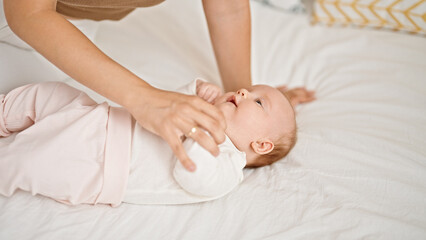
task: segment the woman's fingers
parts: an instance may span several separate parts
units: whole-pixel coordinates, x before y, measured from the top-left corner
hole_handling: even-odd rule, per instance
[[[197,142],[205,149],[211,153],[212,155],[217,156],[219,153],[219,149],[217,144],[214,140],[201,126],[199,122],[203,121],[201,120],[198,122],[191,119],[181,118],[183,117],[176,119],[176,125],[179,129],[177,133],[178,137],[183,135],[188,138],[191,138]],[[196,112],[196,110],[192,108],[192,111]]]
[[[226,123],[225,118],[222,112],[216,107],[212,105],[200,98],[195,96],[189,96],[192,98],[191,102],[191,106],[192,106],[196,109],[198,113],[202,113],[212,119],[214,123],[213,126],[205,126],[208,128],[204,128],[209,131],[210,134],[215,134],[209,130],[218,130],[224,133],[219,135],[221,137],[213,136],[215,139],[217,143],[221,143],[225,141],[224,132],[225,128],[226,130]],[[195,117],[193,117],[193,119],[198,119]]]
[[[196,167],[196,166],[193,162],[188,156],[182,144],[181,138],[180,138],[176,132],[171,129],[167,129],[164,133],[160,135],[167,142],[178,159],[187,170],[191,171],[195,171]]]
[[[191,127],[187,134],[185,134],[186,136],[191,138],[198,143],[205,149],[209,151],[212,155],[217,156],[219,153],[219,149],[217,145],[209,135],[200,127]]]
[[[197,111],[193,112],[193,119],[197,124],[208,132],[213,138],[217,144],[222,144],[225,140],[225,136],[226,122],[223,113],[219,109],[212,105],[201,99],[197,98],[195,104]]]
[[[188,133],[192,127],[198,127],[200,131],[195,132],[191,137],[207,150],[214,155],[218,154],[219,150],[217,145],[225,141],[225,135],[226,123],[222,112],[217,108],[198,97],[155,89],[142,95],[139,100],[134,101],[135,104],[131,106],[130,111],[140,125],[146,129],[160,136],[168,143],[179,160],[189,170],[193,167],[193,163],[188,157],[182,145],[181,136]],[[206,130],[211,136],[210,136],[200,129]]]
[[[191,104],[183,103],[176,105],[174,110],[175,114],[170,118],[166,124],[170,126],[174,129],[166,134],[174,136],[168,136],[167,141],[175,154],[185,168],[191,171],[195,170],[195,165],[188,157],[183,146],[180,138],[183,134],[194,139],[199,144],[213,155],[217,156],[219,153],[218,143],[224,142],[224,130],[215,118],[204,112],[212,112],[214,115],[216,109],[212,110],[208,108],[213,106],[202,100],[202,105],[196,101],[197,108]],[[211,136],[207,135],[202,128],[210,132]],[[195,127],[195,133],[190,131]],[[201,112],[199,108],[204,109]]]
[[[176,132],[180,132],[180,134],[175,134],[179,139],[181,134],[183,134],[188,135],[193,127],[199,128],[197,132],[192,133],[191,137],[210,153],[215,156],[219,153],[219,149],[217,145],[225,140],[224,129],[219,122],[216,111],[217,109],[203,100],[199,102],[197,97],[196,100],[189,100],[190,104],[184,103],[177,104],[174,111],[175,113],[171,119],[172,123],[168,123],[168,125],[173,125]],[[204,129],[212,135],[210,136],[200,129]],[[206,114],[211,110],[212,114]]]
[[[217,108],[203,100],[195,97],[193,100],[193,104],[185,106],[182,106],[181,110],[179,110],[179,118],[181,118],[180,122],[190,123],[190,126],[185,126],[184,124],[180,124],[180,128],[182,132],[186,134],[192,127],[197,127],[205,130],[212,136],[209,136],[202,131],[199,131],[202,133],[197,133],[193,138],[201,145],[215,155],[218,149],[217,145],[225,141],[225,136],[224,132],[227,125],[221,124],[222,119],[224,119],[223,114]],[[213,149],[212,144],[216,145]],[[213,142],[209,143],[210,139]]]

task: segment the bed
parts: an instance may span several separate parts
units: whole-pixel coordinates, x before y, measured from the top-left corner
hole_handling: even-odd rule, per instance
[[[375,29],[311,25],[305,14],[294,14],[278,10],[259,2],[252,2],[253,45],[252,60],[254,83],[294,87],[303,86],[316,91],[317,101],[297,107],[298,141],[292,152],[284,159],[270,166],[254,170],[245,170],[245,179],[237,189],[223,198],[205,203],[175,206],[171,205],[156,206],[123,204],[117,208],[101,205],[66,206],[49,199],[22,192],[18,192],[10,198],[0,197],[0,239],[422,239],[426,239],[426,37]],[[159,88],[173,89],[198,77],[217,83],[219,78],[200,1],[174,0],[151,8],[138,10],[119,22],[106,21],[98,23],[86,21],[76,23],[101,49],[118,62]],[[36,53],[23,47],[17,48],[15,42],[4,35],[0,47],[0,91],[4,92],[23,83],[52,80],[63,81],[86,91],[100,102],[105,100],[61,73]]]

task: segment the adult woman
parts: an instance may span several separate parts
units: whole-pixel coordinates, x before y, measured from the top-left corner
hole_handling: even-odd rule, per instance
[[[197,97],[189,96],[156,89],[108,57],[65,18],[87,18],[96,20],[109,19],[120,19],[137,7],[154,5],[163,1],[161,0],[40,0],[4,0],[4,9],[9,26],[17,35],[59,68],[73,78],[104,96],[120,104],[130,112],[140,125],[165,139],[184,166],[190,170],[196,168],[183,149],[180,137],[198,127],[207,130],[211,136],[201,131],[196,131],[190,136],[215,156],[218,152],[217,145],[225,140],[224,134],[225,124],[222,114],[216,109]],[[251,85],[250,68],[250,10],[248,0],[203,0],[203,5],[218,65],[224,85],[226,91],[234,90]]]

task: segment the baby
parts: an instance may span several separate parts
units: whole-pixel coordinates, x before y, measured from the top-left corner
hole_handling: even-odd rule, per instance
[[[264,85],[256,85],[249,89],[241,89],[236,92],[229,92],[216,98],[212,103],[222,111],[225,117],[227,124],[226,134],[237,148],[246,154],[246,167],[259,167],[271,164],[287,155],[296,142],[296,126],[294,110],[288,99],[280,92],[276,89],[272,87]],[[216,89],[216,92],[220,93],[220,89],[215,88],[215,86],[205,82],[201,82],[197,95],[209,101],[203,93],[208,91],[201,91],[204,89]]]
[[[243,179],[243,167],[259,167],[268,165],[284,157],[294,145],[296,140],[296,127],[293,107],[288,98],[276,89],[265,85],[256,85],[250,88],[228,93],[222,95],[219,87],[200,80],[196,80],[180,89],[181,93],[197,95],[213,104],[223,112],[227,125],[225,142],[219,146],[220,152],[216,158],[190,138],[191,133],[202,130],[194,127],[184,139],[184,148],[197,167],[196,171],[188,172],[177,159],[165,141],[136,124],[129,113],[122,108],[109,107],[106,103],[97,104],[85,94],[63,83],[51,82],[27,85],[0,96],[0,194],[10,196],[18,189],[46,196],[66,204],[95,203],[110,204],[117,207],[121,202],[140,204],[184,204],[206,201],[218,198],[232,191]],[[300,88],[288,93],[293,103],[299,101],[312,101],[313,93]]]

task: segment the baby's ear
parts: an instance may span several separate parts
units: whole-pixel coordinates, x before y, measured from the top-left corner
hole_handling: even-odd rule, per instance
[[[256,141],[251,143],[250,145],[254,152],[260,155],[262,155],[270,153],[274,148],[274,143],[268,139],[260,139]]]

